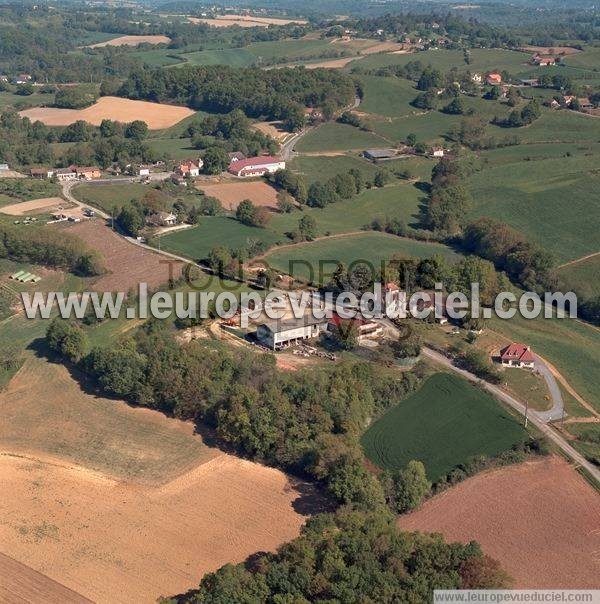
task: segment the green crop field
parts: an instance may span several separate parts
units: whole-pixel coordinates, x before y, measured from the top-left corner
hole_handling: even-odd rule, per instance
[[[360,110],[369,113],[383,116],[394,117],[408,115],[416,110],[410,104],[418,94],[418,92],[411,81],[404,79],[392,77],[361,76],[361,81],[364,87],[364,97],[361,102]]]
[[[409,183],[377,189],[366,190],[352,199],[331,204],[322,209],[316,208],[305,208],[302,213],[296,212],[275,215],[268,227],[282,235],[297,228],[298,221],[304,214],[308,214],[314,218],[317,224],[317,234],[322,235],[327,233],[336,234],[360,230],[368,225],[377,217],[388,217],[403,220],[408,225],[416,225],[419,201],[424,194]]]
[[[349,64],[349,68],[356,66],[367,69],[374,69],[391,65],[404,65],[409,62],[417,60],[426,65],[430,65],[444,72],[456,67],[461,71],[469,71],[474,72],[479,71],[506,70],[512,73],[524,69],[530,55],[515,51],[496,49],[471,49],[470,64],[465,63],[463,52],[459,50],[431,50],[406,54],[379,54],[365,57],[359,61]]]
[[[327,281],[335,269],[337,263],[342,262],[347,266],[357,262],[371,265],[375,271],[394,254],[420,258],[429,257],[435,254],[440,254],[451,262],[459,257],[452,249],[442,244],[424,242],[373,232],[367,232],[360,234],[322,239],[317,241],[272,250],[264,259],[273,267],[283,272],[290,273],[290,266],[295,277],[312,282]]]
[[[163,48],[162,49],[142,50],[131,54],[133,56],[153,67],[159,67],[172,66],[178,64],[183,64],[185,60],[177,50]]]
[[[316,181],[323,181],[337,174],[347,173],[351,169],[357,169],[361,171],[367,179],[371,179],[380,168],[371,162],[356,155],[340,155],[336,156],[298,156],[291,162],[290,167],[293,171],[302,174],[308,184],[311,184]]]
[[[249,240],[261,240],[267,248],[284,239],[271,230],[246,226],[232,218],[219,216],[221,217],[202,217],[199,226],[189,229],[183,230],[161,237],[161,245],[162,249],[197,260],[205,259],[212,248],[219,246],[224,246],[234,249],[246,246]]]
[[[558,274],[560,282],[560,288],[562,291],[575,290],[581,297],[588,298],[600,295],[600,256],[596,256],[571,265],[568,265],[558,270]]]
[[[245,48],[229,48],[227,49],[207,50],[178,54],[184,62],[178,63],[178,66],[188,65],[227,65],[233,67],[242,67],[250,65],[256,62],[256,57]]]
[[[385,146],[389,144],[384,138],[373,133],[364,131],[352,126],[335,122],[328,122],[310,131],[305,137],[304,136],[296,146],[296,150],[300,152],[339,151],[362,150],[368,148]]]
[[[135,183],[130,183],[126,184],[88,185],[83,184],[78,186],[73,189],[73,194],[76,198],[84,203],[88,203],[107,212],[117,214],[123,206],[133,200],[140,200],[146,193],[150,189],[146,185]]]
[[[600,250],[600,232],[597,227],[600,220],[600,207],[590,201],[596,197],[600,181],[600,174],[597,170],[598,164],[596,157],[580,154],[575,156],[535,161],[523,161],[517,157],[514,163],[488,167],[473,176],[470,180],[471,190],[474,201],[473,216],[489,216],[503,220],[552,252],[560,263]]]
[[[155,139],[147,139],[146,144],[157,152],[165,155],[173,159],[185,159],[196,156],[198,155],[198,151],[193,147],[189,138],[159,138]]]
[[[436,481],[457,466],[478,455],[496,456],[526,439],[527,434],[523,427],[492,397],[459,377],[444,373],[438,373],[429,378],[421,389],[394,407],[373,424],[362,437],[362,443],[368,458],[379,467],[390,470],[402,469],[411,459],[424,462],[429,480]]]
[[[586,47],[583,52],[570,55],[564,58],[562,62],[566,65],[587,70],[600,71],[600,47]]]

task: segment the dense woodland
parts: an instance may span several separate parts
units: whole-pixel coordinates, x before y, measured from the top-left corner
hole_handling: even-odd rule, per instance
[[[266,71],[256,68],[236,68],[224,66],[214,66],[198,67],[186,66],[176,70],[146,70],[134,73],[125,81],[119,91],[119,95],[129,98],[182,104],[197,110],[220,113],[241,109],[247,116],[283,120],[291,131],[304,125],[304,107],[317,107],[328,106],[335,110],[351,104],[354,98],[355,88],[353,80],[345,74],[323,69],[288,68]]]

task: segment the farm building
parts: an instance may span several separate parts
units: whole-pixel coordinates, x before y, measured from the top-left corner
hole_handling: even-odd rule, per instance
[[[300,343],[305,340],[317,337],[322,333],[326,331],[328,323],[327,319],[317,319],[313,317],[304,317],[299,319],[292,319],[272,322],[259,325],[256,332],[256,336],[259,341],[273,350],[280,350],[288,346]]]
[[[153,214],[148,217],[147,222],[149,225],[158,226],[172,226],[177,224],[177,218],[175,214],[168,212],[158,212]]]
[[[483,80],[483,76],[481,74],[477,73],[476,73],[471,76],[471,80],[475,83],[478,84],[482,84]]]
[[[585,97],[583,98],[579,98],[577,99],[580,109],[591,109],[593,108],[593,104],[590,100],[589,98]]]
[[[62,181],[75,180],[77,179],[77,174],[74,166],[69,166],[71,167],[57,169],[54,174],[55,174],[57,179],[62,182]]]
[[[357,339],[359,343],[368,340],[377,339],[383,335],[383,329],[381,325],[373,320],[356,316],[356,317],[346,320],[357,328]],[[334,329],[338,328],[343,324],[344,320],[335,312],[329,322],[329,328]]]
[[[440,147],[432,147],[431,151],[431,155],[434,157],[444,157],[445,152],[444,148]]]
[[[264,156],[260,157],[253,157],[240,160],[231,163],[228,170],[231,173],[239,177],[257,176],[261,176],[268,173],[273,173],[281,169],[285,169],[286,163],[279,158],[271,156]]]
[[[15,78],[14,83],[18,85],[22,84],[26,84],[32,80],[32,76],[29,74],[20,74]]]
[[[517,343],[512,343],[500,350],[500,361],[503,366],[534,369],[535,358],[529,346]]]
[[[520,82],[521,85],[527,87],[538,87],[539,85],[539,80],[535,78],[531,79],[521,79]]]
[[[540,66],[552,66],[556,64],[556,58],[551,55],[546,55],[534,54],[531,60],[532,64]]]
[[[373,160],[388,159],[392,158],[396,156],[396,151],[393,149],[368,149],[363,151],[362,155],[367,159]]]
[[[238,161],[245,159],[246,157],[243,153],[239,152],[229,152],[228,155],[229,161],[229,165]]]
[[[47,179],[51,178],[55,173],[53,169],[43,168],[30,168],[30,175],[32,178],[43,179]]]
[[[187,160],[181,163],[176,166],[175,171],[178,175],[185,177],[189,176],[194,177],[200,176],[199,175],[204,162],[200,159],[195,160]]]
[[[492,86],[499,85],[502,83],[502,78],[501,74],[494,72],[493,73],[489,73],[486,78],[486,80],[487,84]]]
[[[0,170],[4,170],[5,171],[9,170],[9,165],[7,163],[1,162],[0,163]]]
[[[82,180],[89,180],[96,179],[101,177],[101,172],[100,168],[96,167],[74,167],[76,173],[78,178]]]

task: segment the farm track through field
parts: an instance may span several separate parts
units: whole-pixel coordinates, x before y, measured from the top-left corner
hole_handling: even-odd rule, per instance
[[[600,255],[600,251],[598,251],[573,260],[567,262],[556,267],[557,270],[565,267],[574,265],[595,257]]]

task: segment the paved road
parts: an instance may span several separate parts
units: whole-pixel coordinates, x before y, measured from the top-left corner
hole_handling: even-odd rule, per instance
[[[279,155],[283,161],[290,161],[296,154],[294,148],[299,141],[307,134],[319,126],[306,127],[291,138],[285,143],[281,147]],[[345,109],[348,110],[356,109],[360,104],[361,100],[357,95],[352,104]]]
[[[478,384],[485,389],[521,414],[525,415],[525,404],[511,396],[499,388],[491,384],[480,379],[473,374],[465,370],[456,367],[449,358],[431,349],[424,347],[422,353],[427,357],[455,372],[470,381]],[[533,410],[529,410],[528,415],[528,419],[550,440],[555,444],[570,458],[578,465],[582,467],[600,484],[600,470],[590,463],[561,436],[555,432],[537,412]]]
[[[549,410],[535,412],[543,421],[547,422],[560,419],[566,414],[564,410],[564,404],[561,390],[551,370],[541,358],[535,355],[534,369],[545,379],[553,404]]]

